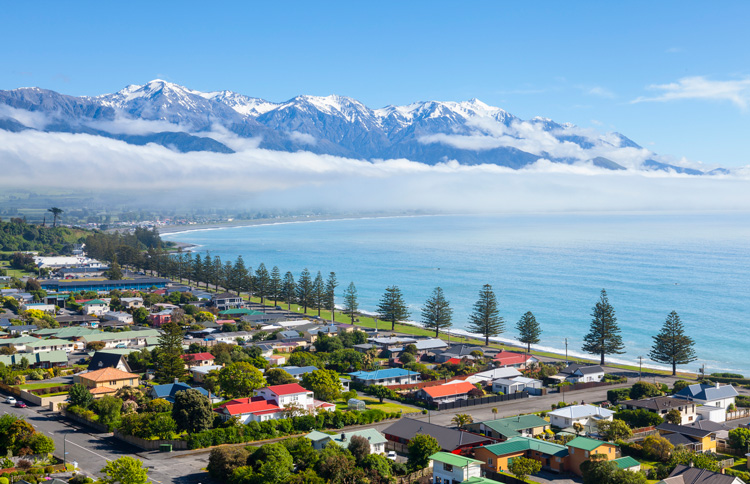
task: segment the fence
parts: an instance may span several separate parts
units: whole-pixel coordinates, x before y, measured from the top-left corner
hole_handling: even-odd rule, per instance
[[[529,396],[528,392],[520,392],[504,395],[493,395],[477,398],[465,400],[458,400],[453,402],[441,403],[437,405],[437,410],[441,411],[472,406],[481,405],[492,403],[528,398]]]
[[[746,408],[742,408],[735,411],[726,413],[726,420],[734,420],[742,418],[750,417],[750,409]]]
[[[61,412],[64,417],[89,427],[101,433],[109,433],[109,429],[108,426],[97,422],[91,421],[80,416],[62,409]]]
[[[565,393],[573,391],[582,390],[599,387],[609,386],[628,383],[626,382],[584,382],[570,385],[564,385],[558,388],[558,392]]]
[[[160,444],[168,444],[172,445],[173,450],[187,450],[188,448],[187,441],[181,440],[148,440],[128,435],[121,434],[116,428],[112,434],[115,438],[131,444],[144,450],[152,451],[155,450],[160,450]]]
[[[508,484],[526,484],[526,481],[520,480],[510,475],[489,470],[482,470],[484,477],[488,478],[501,483]]]
[[[643,439],[646,437],[654,435],[659,435],[659,431],[655,427],[651,426],[650,427],[646,427],[634,429],[632,435],[628,440],[630,442]]]
[[[741,457],[745,456],[746,452],[744,449],[736,449],[731,447],[724,441],[717,441],[717,446],[716,451],[722,453],[726,454],[735,455]]]
[[[432,474],[432,468],[425,468],[402,477],[398,477],[396,481],[397,484],[411,484],[415,481],[425,477],[430,477]]]

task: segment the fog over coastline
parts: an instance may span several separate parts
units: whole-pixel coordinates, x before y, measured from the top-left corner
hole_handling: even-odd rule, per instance
[[[292,153],[257,149],[257,141],[234,137],[226,133],[213,133],[237,151],[233,155],[202,152],[180,153],[158,145],[134,146],[121,141],[84,134],[50,133],[29,130],[16,133],[0,130],[0,189],[51,189],[80,190],[137,196],[144,203],[167,207],[202,206],[300,209],[314,207],[322,210],[355,212],[412,210],[455,213],[516,212],[553,211],[750,210],[750,168],[739,168],[730,175],[694,176],[667,172],[609,171],[584,163],[568,165],[542,160],[520,171],[493,165],[466,166],[450,161],[432,166],[403,159],[366,161],[302,152]]]

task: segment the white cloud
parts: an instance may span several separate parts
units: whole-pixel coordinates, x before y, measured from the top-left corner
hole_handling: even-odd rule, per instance
[[[601,86],[595,86],[590,88],[586,89],[586,93],[590,95],[598,97],[611,99],[617,96],[610,90]]]
[[[294,141],[305,144],[313,146],[317,143],[317,139],[313,136],[309,134],[296,131],[289,132],[289,137]]]
[[[680,78],[677,82],[647,86],[649,90],[660,91],[660,94],[651,97],[645,96],[639,97],[631,101],[631,103],[652,102],[662,102],[685,99],[695,99],[708,100],[729,101],[742,109],[746,109],[750,100],[750,78],[736,80],[722,81],[711,80],[701,76]]]

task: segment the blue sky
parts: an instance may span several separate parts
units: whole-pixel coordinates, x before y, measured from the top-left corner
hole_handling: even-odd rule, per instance
[[[103,94],[158,77],[203,91],[226,89],[279,102],[300,94],[326,95],[333,93],[355,97],[371,107],[425,100],[465,100],[475,97],[524,118],[541,116],[606,131],[615,129],[655,152],[728,167],[750,164],[750,33],[750,2],[621,2],[542,2],[530,7],[528,2],[347,2],[269,2],[251,5],[246,2],[16,2],[4,6],[2,35],[6,46],[0,70],[0,90],[33,85],[75,95]]]

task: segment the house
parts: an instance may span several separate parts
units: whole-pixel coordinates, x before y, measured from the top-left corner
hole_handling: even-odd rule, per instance
[[[105,368],[115,368],[122,371],[130,373],[132,371],[128,364],[126,355],[101,351],[97,351],[91,359],[88,366],[87,371],[93,371]]]
[[[237,344],[238,340],[248,341],[252,340],[253,332],[243,331],[238,331],[236,332],[231,332],[213,333],[205,339],[208,341],[214,341],[218,343]]]
[[[21,305],[20,309],[24,311],[31,310],[33,309],[52,314],[55,314],[56,310],[56,306],[52,304],[38,303],[32,303],[28,302]]]
[[[724,424],[719,422],[708,420],[701,419],[695,421],[688,424],[684,424],[685,426],[713,432],[718,440],[726,440],[729,438],[728,433],[733,429]]]
[[[477,389],[472,383],[459,380],[440,385],[425,387],[421,389],[417,392],[417,397],[425,400],[430,403],[437,404],[454,402],[458,400],[468,400],[470,391]]]
[[[446,452],[437,452],[429,457],[433,473],[432,484],[445,484],[462,483],[471,478],[481,478],[481,461],[467,457]]]
[[[167,279],[155,278],[134,278],[136,279],[95,281],[65,280],[54,279],[40,281],[41,288],[48,292],[67,292],[65,293],[94,291],[100,293],[109,292],[113,290],[128,291],[148,291],[151,287],[162,288],[172,281]]]
[[[543,469],[558,472],[567,471],[567,461],[569,449],[565,446],[534,438],[518,436],[503,442],[474,448],[475,457],[481,462],[481,468],[495,472],[508,472],[512,460],[519,457],[523,457],[536,460],[541,462]]]
[[[213,366],[215,358],[211,353],[205,352],[198,353],[184,354],[180,356],[185,362],[186,369],[190,369],[192,367]]]
[[[428,353],[435,353],[439,352],[441,353],[450,346],[444,341],[438,338],[430,338],[418,340],[412,344],[416,347],[418,356]],[[390,352],[397,354],[403,352],[408,345],[403,345],[405,346],[392,348]]]
[[[205,389],[198,387],[192,387],[185,383],[180,382],[176,380],[174,383],[156,385],[150,388],[149,395],[153,398],[161,398],[166,400],[171,403],[174,403],[176,394],[181,391],[195,389],[208,398],[210,394]]]
[[[139,308],[144,307],[144,303],[143,298],[139,297],[129,297],[127,298],[120,298],[120,303],[124,308],[131,309],[135,309]]]
[[[421,374],[417,372],[412,371],[401,368],[388,369],[372,371],[358,371],[349,374],[354,382],[360,382],[366,386],[373,385],[381,385],[386,386],[410,384],[415,384],[421,382]]]
[[[571,363],[567,367],[551,377],[550,378],[562,381],[568,381],[572,383],[599,382],[604,378],[604,371],[602,367],[598,365],[583,365]]]
[[[500,351],[492,360],[495,366],[501,368],[510,367],[520,369],[526,369],[531,364],[538,363],[538,359],[530,355],[520,353],[505,351]]]
[[[280,366],[286,363],[287,356],[286,355],[278,354],[273,354],[266,358],[269,361],[270,365]]]
[[[286,417],[300,412],[331,411],[335,411],[335,404],[315,400],[313,392],[307,390],[295,383],[265,387],[254,391],[254,397],[236,399],[219,406],[216,410],[225,421],[235,417],[242,423],[253,421],[259,422]]]
[[[221,365],[212,365],[208,366],[201,366],[188,368],[190,372],[194,381],[198,383],[202,383],[210,372],[215,370],[218,371],[224,367]]]
[[[112,368],[103,368],[103,369],[79,374],[74,377],[74,380],[88,388],[95,398],[110,394],[114,394],[117,390],[126,386],[137,386],[140,384],[138,375]]]
[[[53,351],[64,351],[69,353],[75,350],[76,344],[73,342],[56,338],[46,339],[33,338],[35,341],[28,341],[24,344],[26,352],[33,353]]]
[[[16,325],[8,326],[5,330],[12,335],[18,335],[27,334],[34,331],[38,329],[37,326],[32,324],[33,325]]]
[[[549,422],[542,418],[533,414],[511,417],[472,423],[466,426],[466,430],[502,440],[507,440],[514,437],[533,437],[543,434],[549,427]]]
[[[652,398],[639,400],[627,400],[620,403],[621,408],[629,410],[637,410],[642,409],[666,418],[666,414],[673,409],[679,411],[681,416],[681,424],[687,424],[697,419],[696,404],[685,400],[664,396],[660,396]]]
[[[721,385],[717,382],[715,385],[701,384],[694,384],[686,387],[674,394],[674,398],[679,398],[700,404],[706,406],[718,407],[726,409],[730,404],[734,404],[738,394],[732,385]]]
[[[84,344],[94,341],[100,341],[105,343],[105,348],[127,347],[140,346],[147,346],[147,339],[157,337],[161,334],[158,330],[152,329],[144,329],[144,330],[116,332],[118,333],[98,332],[82,336],[80,339]]]
[[[82,313],[87,315],[91,315],[102,316],[110,310],[109,303],[105,301],[98,299],[94,299],[83,303]]]
[[[601,407],[586,404],[584,405],[573,405],[569,406],[549,412],[550,422],[553,427],[563,428],[572,427],[574,423],[586,424],[590,420],[613,420],[613,416],[615,412]]]
[[[467,377],[466,380],[472,383],[481,383],[483,386],[490,385],[493,380],[500,379],[509,379],[511,380],[522,375],[516,368],[495,368],[485,371],[476,373]]]
[[[292,376],[299,381],[306,374],[318,370],[318,368],[314,366],[306,366],[302,367],[294,366],[287,366],[282,368]]]
[[[475,447],[494,443],[495,439],[422,421],[409,418],[402,418],[388,427],[383,432],[388,440],[397,444],[407,445],[415,435],[420,434],[430,435],[437,440],[443,451],[454,453],[470,452]]]
[[[683,446],[688,449],[697,452],[715,452],[717,446],[716,442],[717,438],[716,436],[717,430],[683,425],[676,425],[664,422],[656,427],[662,437],[663,437],[675,446]]]
[[[477,351],[483,355],[483,351],[481,347],[459,344],[450,347],[441,353],[435,355],[435,363],[442,363],[446,362],[452,358],[456,358],[459,360],[466,358],[472,360],[476,358],[470,354],[475,351]]]
[[[226,293],[216,294],[212,296],[212,302],[215,307],[220,311],[224,311],[230,309],[241,308],[245,305],[243,299],[239,296],[231,293],[225,292]]]
[[[633,472],[637,472],[641,470],[641,463],[632,457],[630,456],[625,456],[613,460],[619,469],[627,470]]]
[[[584,437],[577,437],[566,444],[569,454],[567,467],[570,472],[580,476],[582,475],[580,467],[582,463],[588,460],[593,455],[603,455],[605,460],[612,461],[619,457],[619,450],[617,445],[611,442],[602,441]]]
[[[18,353],[11,355],[0,355],[0,362],[7,366],[18,365],[23,365],[22,360],[26,359],[30,367],[35,369],[40,368],[45,369],[57,367],[64,367],[68,365],[68,354],[64,351],[51,351],[47,352],[42,352],[34,354],[30,353]]]
[[[103,314],[103,318],[107,321],[111,321],[120,323],[125,324],[133,324],[133,316],[127,312],[117,311],[109,311]]]
[[[367,439],[370,445],[370,454],[381,454],[385,453],[385,446],[387,440],[382,433],[374,429],[365,429],[351,432],[343,432],[332,435],[317,431],[313,431],[305,436],[307,439],[311,440],[315,450],[321,450],[330,442],[334,442],[343,448],[347,448],[353,437],[357,436]]]
[[[492,381],[492,392],[507,394],[526,391],[532,394],[538,395],[542,393],[543,384],[542,381],[530,378],[520,376],[508,379],[501,378]]]
[[[54,319],[59,323],[60,327],[65,327],[77,325],[82,325],[84,322],[89,324],[93,322],[97,323],[100,321],[97,317],[90,315],[71,315],[69,316],[59,316]]]
[[[151,320],[152,325],[156,327],[160,327],[172,321],[172,309],[165,309],[163,310],[149,315],[149,319]]]
[[[390,337],[374,337],[368,338],[367,342],[375,345],[378,349],[383,350],[391,350],[394,348],[398,348],[403,347],[407,345],[416,343],[418,341],[414,338],[402,336],[392,336]]]
[[[657,484],[745,484],[740,478],[719,473],[695,467],[678,464],[667,478],[658,482]]]

